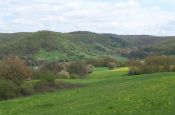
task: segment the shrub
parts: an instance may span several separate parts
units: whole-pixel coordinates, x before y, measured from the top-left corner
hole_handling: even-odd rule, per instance
[[[44,76],[42,79],[34,84],[34,89],[38,91],[43,91],[48,90],[46,89],[54,86],[55,86],[55,77],[51,76]]]
[[[58,73],[58,78],[61,79],[69,79],[70,77],[69,73],[64,70],[62,70],[62,71]]]
[[[36,76],[37,74],[38,76],[39,81],[34,84],[34,89],[38,91],[43,91],[41,92],[46,91],[49,89],[47,88],[53,88],[51,87],[55,86],[55,80],[56,78],[54,73],[53,75],[53,73],[49,71],[42,72],[38,71],[40,72],[37,72]]]
[[[57,76],[53,73],[49,71],[44,71],[46,72],[42,71],[36,70],[38,71],[34,71],[33,74],[33,78],[40,80],[42,80],[50,82],[54,82],[56,77]]]
[[[107,67],[109,62],[113,62],[117,63],[118,62],[114,59],[108,56],[103,57],[97,58],[87,59],[86,62],[88,64],[90,64],[96,67]]]
[[[4,80],[0,81],[0,100],[5,100],[3,99],[7,100],[8,99],[17,97],[19,94],[18,86],[13,82],[9,80]]]
[[[78,79],[80,77],[76,74],[71,74],[70,78],[73,79]]]
[[[116,65],[116,63],[114,62],[109,62],[107,66],[108,66],[109,69],[115,69]]]
[[[56,78],[54,74],[51,72],[46,72],[42,74],[42,76],[41,81],[45,81],[51,84],[54,84],[55,82],[55,78]]]
[[[42,73],[40,70],[33,70],[33,74],[32,78],[35,79],[41,79],[43,74]]]
[[[89,64],[86,68],[88,73],[92,73],[93,71],[93,67],[94,69],[93,65]]]
[[[76,74],[81,77],[83,77],[88,74],[89,71],[87,67],[88,65],[86,63],[82,62],[72,62],[72,64],[71,62],[67,68],[68,72],[71,74]]]
[[[23,83],[21,86],[20,92],[22,93],[20,94],[25,96],[28,95],[32,95],[34,92],[33,84],[31,83]]]
[[[64,67],[61,63],[60,65],[60,62],[52,62],[50,63],[49,63],[41,67],[41,70],[42,72],[49,71],[55,74],[56,75],[64,69]]]
[[[28,67],[26,66],[24,62],[17,57],[15,56],[10,56],[6,58],[1,62],[0,67],[0,79],[3,80],[11,80],[15,83],[19,85],[26,79],[30,78],[32,75],[32,73]]]

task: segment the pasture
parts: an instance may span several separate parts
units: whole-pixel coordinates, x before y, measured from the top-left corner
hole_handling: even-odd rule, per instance
[[[85,86],[79,88],[67,89],[59,91],[53,92],[34,95],[30,97],[25,97],[8,101],[4,101],[0,102],[0,115],[129,115],[150,115],[173,115],[175,112],[175,73],[172,72],[168,73],[160,73],[145,75],[127,76],[128,68],[120,68],[113,70],[109,70],[106,68],[96,68],[92,74],[88,75],[88,79],[61,80],[67,82],[78,84],[85,84]]]

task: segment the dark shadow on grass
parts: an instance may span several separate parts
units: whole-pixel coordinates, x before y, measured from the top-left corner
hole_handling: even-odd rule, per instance
[[[87,86],[84,84],[77,84],[79,83],[75,84],[71,83],[67,83],[60,81],[60,82],[53,84],[48,84],[42,85],[38,87],[35,88],[35,92],[37,93],[48,92],[52,92],[61,90],[68,89],[77,88]]]

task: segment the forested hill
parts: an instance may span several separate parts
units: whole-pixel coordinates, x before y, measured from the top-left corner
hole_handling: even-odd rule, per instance
[[[75,60],[79,59],[90,58],[103,55],[107,55],[116,56],[123,55],[127,57],[129,55],[124,55],[126,54],[136,50],[137,49],[137,52],[150,52],[151,49],[155,49],[158,47],[162,47],[161,44],[171,44],[175,43],[175,41],[174,37],[159,37],[143,35],[138,36],[136,35],[125,35],[105,34],[101,34],[85,31],[80,31],[67,33],[63,33],[50,31],[40,31],[36,32],[31,32],[9,33],[0,33],[0,55],[3,56],[11,54],[33,58],[37,59],[38,60],[48,60],[57,59],[62,60],[66,59]],[[172,51],[173,48],[168,49]],[[159,52],[158,50],[154,50],[154,51]],[[139,51],[137,48],[139,47]],[[173,47],[173,45],[170,46]],[[168,42],[171,41],[170,43]]]
[[[13,54],[23,56],[41,58],[50,56],[52,58],[54,57],[60,59],[69,58],[76,59],[87,58],[99,55],[112,55],[112,54],[117,51],[115,50],[121,47],[126,47],[127,45],[124,41],[118,38],[114,38],[108,35],[99,34],[90,32],[79,32],[63,33],[48,31],[37,31],[39,32],[28,33],[24,33],[4,34],[0,34],[0,50],[1,56],[4,55]]]

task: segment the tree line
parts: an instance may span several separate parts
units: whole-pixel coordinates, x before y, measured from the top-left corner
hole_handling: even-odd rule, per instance
[[[171,72],[175,71],[175,57],[173,56],[149,56],[142,60],[136,59],[138,60],[131,60],[128,62],[129,70],[129,75],[133,75],[146,74],[150,73],[163,72]]]

